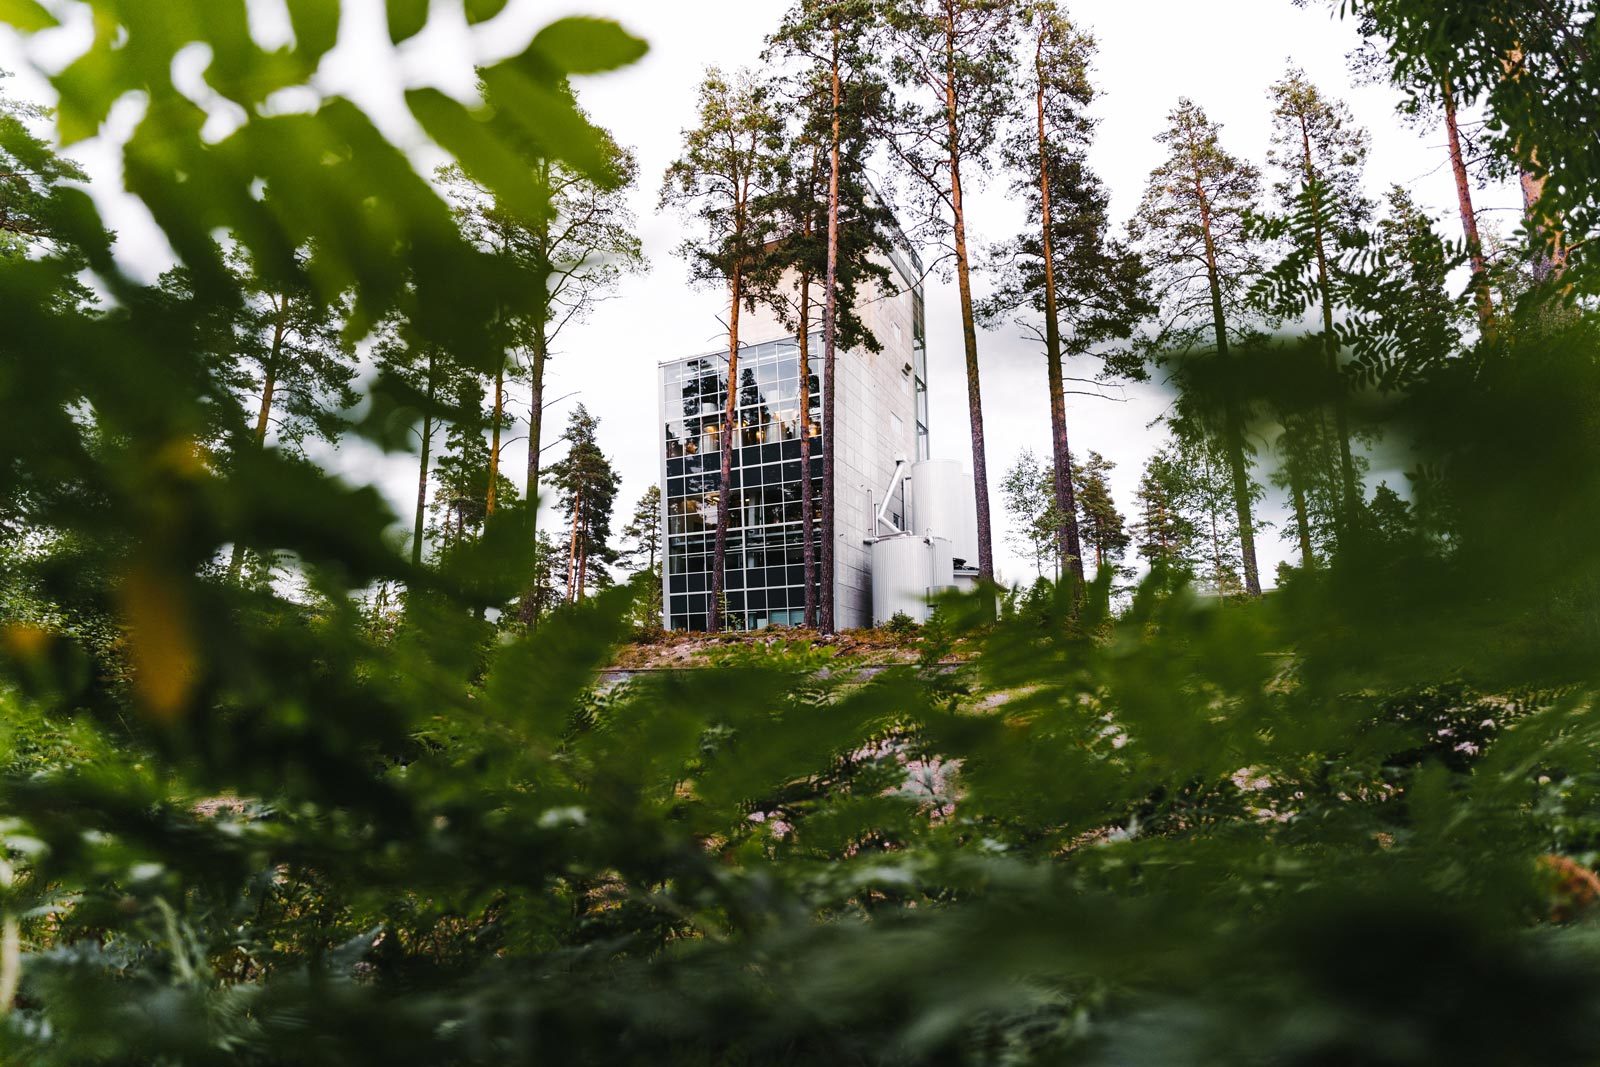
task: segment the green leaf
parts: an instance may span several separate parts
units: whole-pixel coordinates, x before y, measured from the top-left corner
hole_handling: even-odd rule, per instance
[[[0,21],[9,25],[25,33],[31,33],[59,26],[59,21],[35,0],[0,0]]]
[[[598,132],[564,94],[555,92],[515,69],[516,60],[482,71],[482,79],[495,112],[518,124],[522,133],[532,140],[542,155],[565,161],[595,180],[600,180],[606,175],[609,164]]]
[[[465,0],[465,14],[469,24],[477,24],[488,20],[499,14],[505,7],[508,0]]]
[[[341,10],[340,0],[287,0],[287,6],[297,45],[297,52],[312,66],[336,44]],[[424,2],[424,17],[427,8]]]
[[[547,205],[532,185],[529,166],[488,129],[486,123],[454,99],[435,89],[418,89],[406,93],[407,102],[418,122],[437,144],[456,158],[469,175],[487,187],[514,212],[526,218],[536,218],[547,210]]]
[[[587,17],[569,17],[551,23],[536,35],[529,49],[551,67],[565,74],[583,74],[609,71],[635,62],[648,51],[647,42],[630,34],[614,21]]]
[[[392,41],[397,44],[419,33],[424,27],[428,20],[430,0],[388,0],[387,8],[389,33]]]

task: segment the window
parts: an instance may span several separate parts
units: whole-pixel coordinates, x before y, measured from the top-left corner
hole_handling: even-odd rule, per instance
[[[748,347],[740,356],[739,417],[730,480],[725,626],[737,629],[801,623],[805,591],[800,516],[801,487],[798,346],[790,340]],[[704,358],[663,365],[663,440],[668,459],[666,572],[668,576],[667,623],[675,629],[704,629],[708,624],[717,489],[720,482],[721,401],[726,397],[723,360]],[[810,376],[812,479],[816,522],[821,522],[821,475],[825,446],[820,427],[820,376],[813,370]],[[813,352],[821,351],[821,335],[813,336]]]

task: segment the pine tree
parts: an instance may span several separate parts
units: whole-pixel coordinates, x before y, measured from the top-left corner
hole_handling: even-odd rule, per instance
[[[1132,541],[1124,517],[1116,506],[1111,493],[1108,475],[1117,465],[1091,449],[1082,468],[1075,466],[1071,477],[1077,487],[1076,502],[1079,509],[1079,524],[1083,543],[1092,552],[1097,576],[1109,567],[1116,573],[1124,572],[1122,561]]]
[[[229,434],[235,448],[262,450],[271,444],[292,455],[303,456],[308,441],[335,444],[347,427],[345,413],[356,404],[357,354],[343,331],[351,309],[347,297],[316,292],[309,283],[262,272],[240,248],[233,248],[220,258],[235,296],[221,302],[200,297],[192,272],[180,266],[162,274],[158,284],[167,300],[204,303],[208,309],[208,343],[214,346],[218,375],[240,403],[246,423]],[[227,573],[237,579],[246,559],[246,545],[234,543]],[[303,270],[313,256],[308,246],[293,253],[296,266]]]
[[[1323,348],[1340,466],[1341,489],[1340,528],[1348,529],[1358,516],[1363,494],[1357,480],[1348,414],[1347,383],[1341,364],[1341,344],[1335,317],[1349,310],[1364,280],[1361,259],[1371,207],[1361,188],[1370,139],[1342,102],[1325,96],[1294,67],[1270,91],[1273,107],[1272,147],[1268,158],[1279,174],[1273,186],[1280,213],[1264,219],[1263,232],[1276,240],[1282,257],[1260,277],[1253,295],[1270,314],[1293,319],[1315,307],[1322,327],[1319,339]]]
[[[588,590],[608,587],[612,581],[604,565],[616,562],[617,554],[610,545],[612,516],[621,479],[600,447],[597,438],[598,422],[581,403],[571,411],[565,437],[569,446],[565,457],[550,466],[548,474],[557,491],[559,507],[569,526],[566,600],[574,602],[582,599]]]
[[[479,538],[490,515],[488,484],[491,476],[499,480],[494,497],[503,503],[513,502],[518,496],[515,486],[498,469],[491,475],[489,426],[491,415],[484,381],[478,373],[459,373],[448,378],[446,400],[454,415],[446,427],[444,448],[431,476],[436,488],[428,508],[435,518],[430,530],[437,560],[443,562],[459,549]]]
[[[721,630],[737,395],[740,311],[755,300],[758,290],[748,285],[766,267],[766,248],[776,224],[765,212],[775,188],[783,143],[781,122],[773,107],[769,88],[748,71],[729,79],[714,68],[708,71],[699,91],[698,125],[684,132],[684,153],[666,170],[660,202],[693,216],[703,228],[699,237],[687,240],[681,248],[695,279],[729,286],[728,353],[723,419],[720,429],[721,460],[714,548],[709,630]]]
[[[1052,481],[1056,515],[1060,517],[1057,554],[1068,561],[1077,580],[1083,580],[1083,559],[1065,405],[1064,358],[1081,355],[1107,341],[1127,339],[1154,310],[1145,295],[1144,270],[1138,257],[1109,234],[1109,196],[1085,159],[1095,124],[1086,111],[1095,96],[1088,74],[1095,46],[1091,37],[1077,29],[1057,5],[1047,0],[1032,5],[1026,13],[1032,44],[1033,113],[1005,145],[1006,160],[1020,174],[1013,187],[1029,208],[1030,229],[996,252],[1001,287],[983,306],[980,316],[989,322],[1026,308],[1021,324],[1044,343],[1052,428]]]
[[[994,575],[991,520],[966,198],[963,181],[986,168],[998,134],[995,116],[1006,112],[1015,89],[1017,8],[1014,0],[903,0],[884,9],[892,75],[906,94],[893,122],[890,144],[896,161],[916,193],[924,230],[948,237],[959,293],[972,445],[978,533],[978,567],[981,578],[991,581]]]
[[[1450,115],[1457,106],[1485,105],[1490,144],[1503,162],[1518,170],[1523,196],[1526,251],[1535,280],[1542,285],[1553,279],[1586,292],[1600,291],[1600,273],[1586,253],[1600,224],[1600,199],[1593,176],[1600,173],[1600,140],[1593,131],[1594,87],[1600,80],[1600,26],[1590,0],[1363,0],[1349,6],[1362,33],[1381,48],[1391,82],[1420,104],[1442,103]],[[1476,276],[1484,275],[1480,246],[1471,232],[1468,241]],[[1487,287],[1479,285],[1480,317],[1488,326]],[[1464,224],[1471,216],[1465,194],[1462,209]],[[1465,193],[1464,168],[1458,167],[1458,184]],[[1576,280],[1565,276],[1570,265],[1579,268]]]
[[[618,559],[624,569],[638,580],[643,575],[640,615],[644,621],[653,620],[659,625],[662,606],[662,501],[660,485],[651,485],[641,496],[620,535],[630,543],[618,553]]]
[[[1232,478],[1226,454],[1214,435],[1194,432],[1179,423],[1174,461],[1182,477],[1178,484],[1178,506],[1195,535],[1195,578],[1220,597],[1236,597],[1245,593],[1239,562],[1242,558],[1237,512],[1234,506]]]
[[[432,457],[439,424],[449,399],[461,395],[461,377],[469,372],[452,359],[446,350],[424,340],[412,329],[407,314],[398,312],[385,319],[378,331],[372,354],[380,374],[386,377],[391,388],[398,387],[409,392],[421,411],[420,425],[416,431],[419,457],[416,502],[411,551],[412,565],[417,568],[422,564]]]
[[[872,0],[797,0],[769,41],[769,56],[800,62],[801,68],[787,96],[795,104],[785,214],[790,215],[789,234],[778,260],[796,273],[796,295],[790,306],[800,343],[803,469],[810,471],[810,284],[820,276],[822,283],[823,364],[821,414],[824,443],[820,543],[820,589],[806,581],[805,623],[833,632],[835,453],[828,443],[834,434],[834,398],[839,348],[880,351],[880,341],[861,322],[855,310],[871,280],[886,288],[891,278],[876,255],[886,247],[891,219],[866,180],[866,162],[875,147],[888,96],[873,45],[880,16]],[[803,528],[810,530],[817,504],[809,480],[802,483]],[[813,573],[812,542],[806,539],[804,564],[808,576]]]
[[[442,173],[467,229],[504,265],[508,274],[527,279],[526,297],[503,310],[505,344],[518,359],[529,390],[525,482],[530,500],[537,496],[543,450],[544,389],[547,364],[562,333],[570,325],[585,321],[627,275],[642,272],[646,265],[628,198],[637,181],[636,157],[603,130],[592,128],[595,151],[588,167],[580,168],[558,158],[538,143],[521,142],[520,160],[532,178],[534,208],[503,201],[459,166]],[[575,114],[582,116],[569,85],[563,80],[550,89]],[[492,90],[486,94],[491,106],[500,103]],[[531,611],[538,597],[529,596],[523,600]],[[537,506],[533,526],[537,538]]]
[[[1170,445],[1157,453],[1146,463],[1135,497],[1137,519],[1132,531],[1137,554],[1149,566],[1153,580],[1161,589],[1168,590],[1191,579],[1195,574],[1196,531],[1184,508],[1187,491],[1187,474]]]
[[[1220,144],[1220,130],[1196,104],[1184,98],[1169,116],[1169,127],[1156,138],[1169,151],[1166,159],[1154,170],[1130,230],[1146,257],[1166,325],[1145,346],[1167,359],[1169,353],[1188,354],[1209,351],[1221,366],[1222,391],[1218,428],[1231,478],[1245,589],[1252,596],[1261,594],[1252,511],[1253,491],[1247,456],[1244,402],[1231,375],[1231,347],[1248,313],[1245,294],[1260,269],[1259,255],[1246,225],[1260,198],[1260,175],[1252,165],[1229,154]],[[1122,373],[1143,373],[1133,364],[1119,364]]]

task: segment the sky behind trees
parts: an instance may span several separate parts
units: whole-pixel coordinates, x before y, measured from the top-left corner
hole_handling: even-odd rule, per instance
[[[500,17],[474,31],[437,25],[397,50],[386,46],[380,6],[368,0],[349,0],[344,18],[372,21],[379,31],[352,35],[325,60],[318,80],[357,99],[400,143],[419,143],[399,102],[402,85],[432,84],[463,97],[472,90],[472,63],[498,58],[500,43],[527,39],[521,29],[575,13],[612,16],[653,45],[645,60],[619,74],[577,80],[578,97],[597,122],[638,153],[640,182],[632,198],[650,271],[626,280],[586,323],[570,328],[550,363],[546,397],[562,399],[546,412],[546,425],[564,426],[568,407],[581,401],[601,422],[601,443],[623,476],[619,499],[633,501],[659,476],[656,364],[664,359],[718,348],[724,340],[725,293],[689,290],[685,265],[672,251],[681,241],[681,220],[656,210],[660,174],[678,149],[704,66],[755,63],[766,35],[777,26],[789,0],[514,0]],[[1397,95],[1385,87],[1354,87],[1344,56],[1358,43],[1353,23],[1336,20],[1322,4],[1297,9],[1284,0],[1232,0],[1226,5],[1195,4],[1190,0],[1077,0],[1068,11],[1098,39],[1095,115],[1101,120],[1091,162],[1111,191],[1113,220],[1130,216],[1161,151],[1153,139],[1180,95],[1192,96],[1220,124],[1229,150],[1260,165],[1271,133],[1267,89],[1292,61],[1328,94],[1344,98],[1374,139],[1367,190],[1375,198],[1398,182],[1454,237],[1453,196],[1440,129],[1406,126],[1393,111]],[[991,470],[1003,471],[1023,448],[1049,452],[1049,424],[1040,345],[1013,327],[1001,327],[982,346]],[[1165,393],[1154,386],[1100,389],[1115,400],[1067,397],[1075,457],[1095,449],[1117,464],[1111,486],[1118,505],[1129,514],[1141,467],[1164,437],[1151,423],[1165,411]],[[934,276],[927,287],[933,455],[971,463],[955,284]],[[96,195],[120,236],[119,255],[151,278],[167,265],[171,252],[136,203],[112,198],[120,173],[116,140],[137,119],[139,103],[128,100],[113,112],[110,134],[72,148],[97,184]],[[1001,176],[981,183],[969,218],[974,238],[985,246],[1017,232],[1022,220]],[[381,478],[403,522],[415,489],[412,461],[349,446],[330,462],[370,478],[374,464],[393,465]],[[10,88],[19,96],[50,102],[42,83],[24,70],[14,40],[0,36],[0,68],[17,72]],[[1479,195],[1487,227],[1514,228],[1518,203],[1513,190],[1497,186]],[[1033,566],[1004,545],[1007,519],[997,506],[996,563],[1002,579],[1027,580]],[[285,31],[282,0],[251,0],[253,28],[265,40]],[[1294,550],[1275,527],[1259,536],[1263,579]],[[88,30],[82,21],[58,32],[60,55],[72,55]],[[1401,486],[1404,478],[1380,458],[1368,483]],[[508,433],[506,468],[521,469],[520,426]],[[1281,525],[1283,509],[1274,494],[1262,516]],[[198,94],[205,56],[190,54]],[[213,121],[223,133],[231,119],[220,106]],[[1081,363],[1067,373],[1088,376],[1097,368]],[[417,164],[429,168],[438,161],[419,151]],[[523,399],[511,407],[519,419],[527,410]]]

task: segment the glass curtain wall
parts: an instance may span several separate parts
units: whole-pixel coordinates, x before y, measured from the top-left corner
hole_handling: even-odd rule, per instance
[[[798,345],[794,338],[748,347],[740,353],[736,437],[734,441],[726,567],[725,628],[751,630],[802,623],[805,585],[801,515],[800,396]],[[706,630],[709,624],[711,579],[720,477],[722,417],[727,394],[725,354],[676,361],[662,366],[665,458],[667,627],[679,630]],[[811,476],[818,523],[821,519],[823,441],[820,424],[820,336],[812,337],[810,374]],[[820,586],[820,569],[809,578]]]

